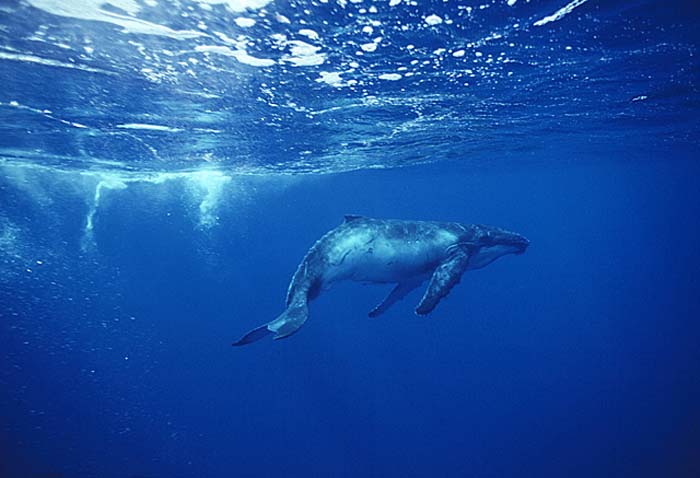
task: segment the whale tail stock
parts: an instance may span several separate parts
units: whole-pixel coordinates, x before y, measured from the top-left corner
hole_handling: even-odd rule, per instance
[[[248,344],[259,340],[269,335],[274,333],[273,340],[281,339],[289,336],[293,334],[304,324],[308,317],[308,304],[305,296],[291,302],[286,310],[274,320],[250,331],[237,341],[232,343],[233,346],[239,346]]]

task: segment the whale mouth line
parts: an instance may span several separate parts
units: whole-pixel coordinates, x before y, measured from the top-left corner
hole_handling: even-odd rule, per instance
[[[524,254],[527,250],[529,248],[530,242],[527,238],[522,238],[517,245],[519,248],[516,252],[515,254],[518,255]]]

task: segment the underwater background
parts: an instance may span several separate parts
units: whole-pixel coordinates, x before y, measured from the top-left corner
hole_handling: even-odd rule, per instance
[[[423,477],[700,476],[700,63],[700,5],[696,2],[565,0],[419,1],[119,0],[1,0],[0,13],[0,476],[9,478],[301,476]],[[339,283],[311,304],[309,322],[293,337],[233,349],[230,342],[282,312],[288,282],[308,248],[346,215],[491,224],[523,234],[532,242],[527,252],[468,273],[428,318],[413,315],[422,291],[416,291],[375,320],[366,316],[392,286]]]

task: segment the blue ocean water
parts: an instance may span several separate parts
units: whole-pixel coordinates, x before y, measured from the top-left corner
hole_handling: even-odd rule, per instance
[[[694,2],[563,0],[422,1],[120,0],[5,0],[0,3],[0,366],[0,477],[267,477],[272,476],[423,477],[700,476],[700,186],[700,123],[699,6]],[[341,223],[344,215],[493,224],[525,235],[532,243],[525,254],[505,257],[483,269],[469,272],[427,318],[412,313],[423,292],[418,289],[375,320],[366,316],[392,286],[338,283],[311,304],[309,321],[291,338],[231,348],[232,341],[283,312],[288,281],[313,241]]]

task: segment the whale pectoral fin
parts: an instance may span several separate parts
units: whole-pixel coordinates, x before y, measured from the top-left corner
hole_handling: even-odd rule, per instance
[[[400,300],[420,285],[422,281],[405,281],[407,282],[398,283],[382,302],[369,312],[369,317],[376,317],[384,313],[387,309]]]
[[[415,311],[419,315],[426,315],[432,311],[442,298],[448,295],[451,289],[460,281],[462,274],[466,271],[469,260],[469,251],[462,248],[456,248],[435,270],[432,276],[426,291]]]

